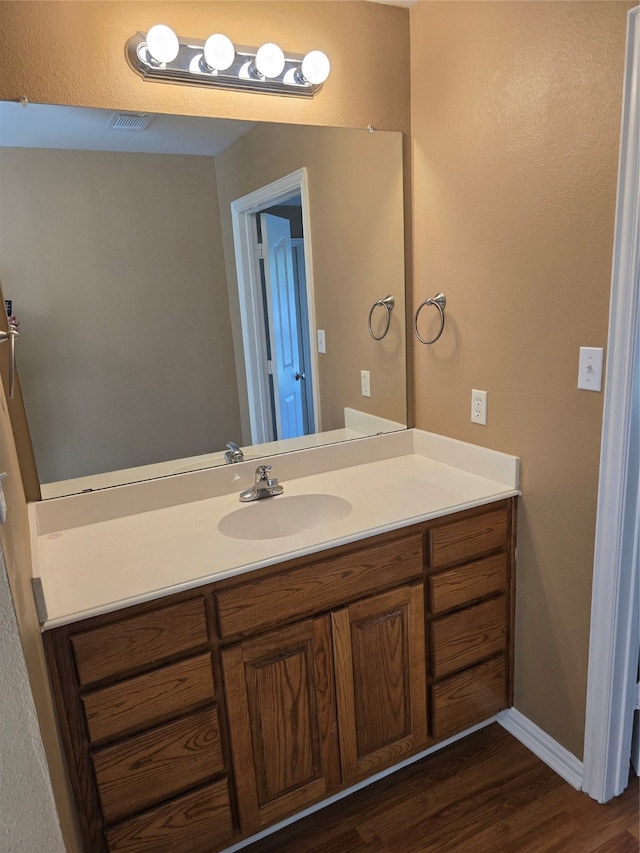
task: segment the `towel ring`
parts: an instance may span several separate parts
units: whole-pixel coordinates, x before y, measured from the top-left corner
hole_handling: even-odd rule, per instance
[[[443,332],[445,323],[445,316],[444,311],[446,304],[446,298],[443,293],[439,293],[435,297],[427,299],[418,307],[414,319],[414,329],[417,339],[423,344],[430,345],[436,342]],[[420,313],[424,306],[434,305],[439,312],[441,323],[438,333],[430,340],[423,339],[419,333],[418,328],[418,319]]]
[[[369,313],[368,324],[369,333],[374,340],[379,341],[383,339],[389,331],[391,316],[391,312],[393,309],[396,301],[392,295],[389,295],[381,300],[377,300],[373,305]],[[375,309],[378,306],[383,307],[387,312],[385,329],[379,337],[375,335],[372,328],[372,316]]]

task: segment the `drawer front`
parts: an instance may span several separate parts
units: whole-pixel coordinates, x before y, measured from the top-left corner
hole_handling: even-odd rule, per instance
[[[162,722],[182,711],[188,711],[213,699],[214,691],[210,655],[204,654],[154,671],[87,694],[83,698],[88,729],[92,743],[115,737],[134,733]]]
[[[429,545],[428,552],[430,568],[437,568],[470,560],[494,550],[505,548],[507,544],[508,522],[508,505],[504,503],[497,509],[454,522],[442,524],[430,530],[428,538]]]
[[[105,821],[111,823],[149,807],[221,773],[224,768],[217,708],[211,708],[156,728],[94,753],[93,761]]]
[[[111,828],[107,828],[106,835],[109,853],[209,853],[213,849],[219,849],[234,834],[227,781],[223,779],[216,783],[182,796]]]
[[[417,533],[334,557],[316,561],[312,564],[220,591],[216,597],[221,637],[245,636],[263,629],[283,624],[294,619],[322,612],[373,592],[417,578],[423,573],[423,535]]]
[[[507,580],[507,554],[499,554],[494,556],[443,571],[428,577],[429,600],[431,612],[435,614],[467,604],[474,600],[505,590]]]
[[[127,673],[135,669],[155,664],[171,657],[197,649],[206,647],[208,641],[204,599],[200,597],[122,620],[109,625],[72,636],[71,640],[81,685],[86,685]]]
[[[433,678],[439,678],[462,669],[504,650],[506,641],[506,614],[505,597],[502,595],[494,599],[449,615],[432,620],[431,625],[431,648],[433,664]]]
[[[432,737],[439,740],[446,738],[490,717],[506,707],[506,665],[504,655],[483,663],[431,686]]]

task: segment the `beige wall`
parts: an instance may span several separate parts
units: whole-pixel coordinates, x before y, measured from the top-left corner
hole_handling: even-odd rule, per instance
[[[1,0],[0,5],[0,100],[16,100],[25,95],[29,101],[203,115],[307,124],[381,128],[409,132],[409,13],[403,9],[363,2],[270,2],[263,0],[204,2],[37,2]],[[240,43],[257,45],[267,37],[278,41],[293,52],[303,52],[312,46],[326,51],[332,59],[332,74],[319,95],[310,101],[146,83],[130,70],[124,58],[124,45],[131,35],[160,20],[173,26],[180,34],[205,37],[213,26]],[[9,520],[0,533],[20,630],[67,849],[76,851],[72,814],[64,789],[64,770],[56,743],[55,728],[44,672],[37,620],[30,588],[30,566],[26,506],[8,419],[2,415],[0,437],[0,453],[11,476],[3,483],[9,507]],[[388,49],[390,58],[385,65],[384,83],[380,83],[379,54]],[[52,45],[56,61],[34,61],[34,57],[48,56]],[[0,391],[0,410],[6,408]]]
[[[421,2],[411,9],[415,301],[441,289],[447,294],[447,329],[437,346],[415,348],[417,426],[521,456],[523,497],[519,516],[516,637],[516,707],[579,758],[582,754],[602,395],[576,389],[579,346],[606,346],[626,16],[630,2],[456,2]],[[488,390],[488,427],[470,424],[470,389]]]
[[[163,461],[224,449],[226,440],[240,435],[240,421],[220,223],[214,157],[26,149],[0,149],[0,272],[6,297],[11,298],[22,325],[19,353],[21,379],[39,476],[43,483]]]
[[[260,125],[217,157],[219,193],[232,312],[238,312],[230,202],[304,167],[307,171],[309,196],[310,235],[317,328],[325,330],[326,354],[318,354],[321,430],[344,428],[344,407],[349,407],[406,424],[405,355],[402,139],[400,133],[369,133],[365,130]],[[374,301],[393,293],[397,301],[388,335],[378,343],[368,333],[368,314]],[[366,398],[361,395],[360,369],[370,370],[372,397]],[[241,364],[242,354],[236,339],[236,361]]]
[[[98,2],[32,2],[28,0],[2,0],[0,7],[0,29],[3,33],[0,60],[0,100],[16,100],[25,94],[31,102],[68,104],[307,124],[366,127],[370,124],[380,128],[407,131],[409,123],[408,54],[409,16],[406,10],[365,2],[338,0],[284,0],[232,0],[160,2],[141,0]],[[130,36],[163,21],[181,35],[204,38],[213,31],[225,32],[236,44],[258,45],[271,38],[292,52],[304,53],[313,48],[324,50],[330,57],[333,70],[321,93],[312,100],[270,97],[262,95],[144,82],[127,64],[123,50]],[[379,57],[385,55],[383,83]]]

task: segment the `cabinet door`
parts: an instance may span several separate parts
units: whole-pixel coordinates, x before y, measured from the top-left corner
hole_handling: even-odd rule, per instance
[[[222,658],[240,820],[242,832],[253,832],[324,798],[340,784],[339,755],[335,711],[335,692],[331,649],[329,616],[323,616],[272,632],[223,651]]]
[[[358,602],[333,614],[334,649],[343,781],[348,782],[369,775],[397,762],[425,745],[427,739],[423,586],[419,584],[399,588]]]

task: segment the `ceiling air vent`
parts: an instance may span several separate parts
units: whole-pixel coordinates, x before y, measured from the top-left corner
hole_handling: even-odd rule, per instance
[[[147,129],[150,124],[154,119],[154,115],[134,113],[114,113],[111,117],[107,125],[106,130],[113,130],[141,131]]]

